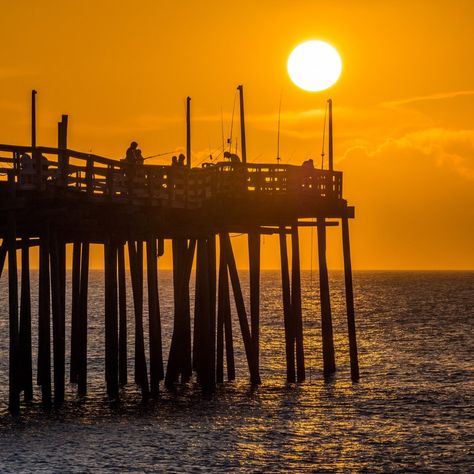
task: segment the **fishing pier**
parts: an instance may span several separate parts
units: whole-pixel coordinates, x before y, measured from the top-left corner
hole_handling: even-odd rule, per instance
[[[332,170],[332,132],[330,128],[329,170],[279,164],[251,164],[246,161],[243,105],[241,101],[242,163],[220,162],[211,166],[192,168],[191,163],[188,101],[187,166],[133,165],[120,161],[67,149],[67,115],[58,123],[58,148],[37,147],[34,126],[31,146],[0,145],[0,172],[5,176],[0,182],[0,273],[8,261],[9,363],[9,410],[18,414],[22,393],[25,401],[33,400],[33,375],[39,388],[44,406],[59,405],[64,401],[66,379],[76,385],[79,396],[87,394],[88,300],[89,257],[90,245],[104,246],[104,284],[105,382],[110,400],[119,400],[119,387],[129,383],[128,347],[132,341],[134,353],[133,382],[140,387],[144,398],[157,395],[161,388],[189,382],[194,375],[204,390],[213,390],[217,384],[235,378],[234,337],[242,337],[251,384],[261,384],[259,364],[260,308],[260,247],[262,234],[278,234],[280,245],[282,301],[282,329],[285,335],[287,382],[292,383],[305,381],[305,366],[300,274],[299,227],[317,227],[320,288],[323,368],[326,377],[336,370],[326,254],[326,233],[329,226],[340,226],[342,233],[348,330],[352,379],[359,379],[348,223],[355,211],[343,197],[342,172]],[[167,238],[171,242],[173,267],[174,323],[168,358],[163,356],[158,277],[158,257],[163,254]],[[244,233],[248,239],[250,299],[244,300],[230,237],[230,233]],[[38,314],[31,314],[30,248],[39,246],[39,277]],[[126,315],[126,260],[127,253],[133,299],[134,315]],[[70,371],[66,375],[66,319],[70,317]],[[231,296],[234,300],[240,331],[238,335],[232,332]],[[127,331],[128,317],[134,317],[133,342]],[[66,288],[66,267],[72,268],[72,287]],[[190,295],[191,269],[195,267],[195,293]],[[32,334],[32,318],[38,318],[38,334]],[[25,152],[31,156],[31,164],[26,168],[22,162]],[[66,290],[71,293],[72,307],[66,307]],[[36,355],[32,353],[32,337],[38,340]],[[149,340],[144,341],[144,324],[148,324]],[[32,357],[37,357],[37,373],[33,374]],[[148,314],[144,314],[144,297],[148,303]],[[72,259],[68,258],[67,246],[72,247]],[[194,311],[191,315],[191,296],[194,300]],[[144,277],[147,291],[144,295]]]

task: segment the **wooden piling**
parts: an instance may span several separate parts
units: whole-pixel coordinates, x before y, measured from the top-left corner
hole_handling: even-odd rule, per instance
[[[128,357],[127,352],[127,318],[126,295],[126,285],[125,262],[124,244],[120,244],[118,247],[118,279],[119,301],[119,382],[122,386],[127,384],[128,380],[128,374],[127,369],[128,365],[127,361]]]
[[[117,247],[114,241],[109,241],[104,246],[105,274],[105,372],[106,376],[107,393],[109,400],[114,401],[118,400],[119,394],[118,363],[118,322],[117,299]]]
[[[163,363],[162,352],[161,329],[161,324],[159,300],[158,287],[157,264],[157,245],[156,238],[151,237],[146,241],[147,261],[148,305],[149,313],[149,343],[150,365],[150,386],[151,394],[156,396],[159,392],[159,382],[163,377]]]
[[[305,365],[304,354],[303,331],[302,309],[301,296],[300,256],[299,251],[299,244],[298,227],[294,224],[291,229],[292,255],[292,272],[291,281],[292,279],[291,298],[292,314],[294,321],[293,323],[296,347],[297,382],[303,382],[305,379]]]
[[[216,381],[221,384],[224,380],[224,337],[225,339],[226,358],[227,372],[227,380],[235,380],[235,367],[232,328],[231,321],[230,292],[226,254],[221,244],[220,246],[218,285],[218,301],[217,324],[216,377]]]
[[[53,230],[51,233],[50,258],[51,272],[51,296],[52,310],[53,332],[53,356],[54,378],[54,401],[55,405],[60,405],[64,402],[65,374],[65,324],[64,315],[62,311],[62,296],[60,251],[60,247],[57,232]]]
[[[195,363],[198,383],[206,390],[213,390],[215,387],[215,367],[214,363],[215,351],[215,344],[213,340],[213,332],[214,324],[212,320],[212,303],[213,299],[211,295],[212,287],[212,279],[210,266],[212,258],[212,245],[207,238],[198,238],[197,245],[196,278],[196,293],[195,316]]]
[[[220,234],[221,238],[220,242],[224,249],[234,296],[235,303],[245,350],[248,365],[250,374],[250,380],[252,384],[260,384],[261,381],[254,355],[251,335],[249,326],[243,297],[238,274],[230,240],[229,234],[225,232]]]
[[[128,240],[128,246],[130,265],[130,271],[132,286],[134,304],[135,322],[135,383],[141,387],[143,397],[146,398],[149,394],[149,388],[144,344],[143,323],[143,274],[139,271],[143,269],[143,265],[140,261],[143,257],[143,241],[136,242],[132,240]]]
[[[21,373],[21,388],[24,392],[24,400],[27,402],[32,401],[33,397],[32,366],[32,348],[31,325],[31,299],[29,251],[29,238],[24,236],[22,240],[21,259],[21,286],[20,309],[20,325],[19,334]]]
[[[13,414],[18,414],[20,410],[21,375],[19,371],[19,357],[20,353],[19,334],[18,305],[18,291],[17,268],[16,243],[16,223],[13,211],[8,212],[7,224],[8,226],[6,239],[8,250],[8,278],[9,300],[9,406],[9,411]]]
[[[80,286],[81,264],[81,242],[73,242],[72,273],[71,324],[70,351],[70,383],[77,383],[78,350],[79,313],[80,309],[79,303],[80,297]]]
[[[291,293],[289,271],[288,253],[286,235],[283,228],[279,235],[280,247],[281,267],[282,289],[282,296],[284,320],[285,336],[286,365],[287,369],[287,382],[292,383],[296,382],[295,363],[295,336],[294,319],[292,314]]]
[[[177,238],[172,239],[173,265],[174,310],[174,316],[173,331],[165,379],[165,384],[169,389],[178,381],[180,374],[182,383],[186,383],[190,380],[192,373],[191,334],[189,284],[196,243],[195,239],[191,239],[188,244],[187,239]]]
[[[78,324],[78,347],[77,372],[78,396],[85,396],[87,392],[87,357],[88,335],[88,293],[89,271],[89,257],[90,245],[88,241],[82,242],[80,282],[79,301]]]
[[[209,333],[208,337],[209,345],[206,353],[208,370],[209,374],[208,383],[210,387],[214,388],[216,383],[216,292],[217,288],[216,275],[216,240],[215,235],[210,235],[207,239],[207,259],[209,284],[208,288],[209,294]]]
[[[336,369],[334,348],[333,335],[332,319],[330,301],[329,285],[328,272],[326,258],[326,233],[325,218],[317,218],[318,250],[320,285],[321,315],[322,342],[323,358],[323,372],[325,377],[329,376],[334,373]]]
[[[252,344],[255,369],[259,373],[259,346],[260,326],[259,322],[260,318],[260,235],[257,231],[248,232],[249,269],[250,293],[250,309],[251,331]]]
[[[42,400],[43,405],[47,408],[51,406],[51,363],[50,346],[51,342],[50,317],[50,275],[49,264],[50,246],[49,229],[47,226],[43,231],[40,240],[39,271],[39,290],[38,307],[39,311],[38,344],[38,384],[41,386]]]
[[[349,347],[351,370],[351,377],[353,381],[359,380],[359,369],[357,345],[355,319],[352,273],[350,246],[349,231],[348,218],[344,217],[342,220],[342,232],[343,250],[344,264],[345,286],[346,299],[347,317],[348,329]]]

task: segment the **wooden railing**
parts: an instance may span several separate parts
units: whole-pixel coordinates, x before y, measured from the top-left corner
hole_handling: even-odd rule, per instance
[[[95,197],[139,199],[158,201],[167,206],[195,208],[214,197],[232,197],[276,195],[303,195],[317,199],[342,199],[342,172],[329,171],[290,165],[248,164],[221,162],[211,166],[190,169],[178,166],[144,165],[131,165],[125,162],[67,149],[40,147],[35,148],[7,145],[0,145],[0,152],[10,156],[0,156],[0,181],[5,181],[8,174],[17,189],[42,191],[52,187],[60,188],[87,194]],[[31,157],[29,161],[24,156],[25,152]]]

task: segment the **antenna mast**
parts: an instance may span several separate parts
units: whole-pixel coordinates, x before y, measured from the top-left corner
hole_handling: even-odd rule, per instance
[[[282,93],[280,96],[279,108],[278,121],[277,146],[277,163],[279,164],[281,159],[280,156],[280,131],[281,113],[281,109],[282,97]]]
[[[190,111],[190,106],[191,98],[188,96],[186,100],[186,159],[187,163],[186,163],[188,168],[191,168],[191,134]]]
[[[36,96],[37,92],[36,90],[32,90],[31,99],[31,144],[32,148],[36,148]]]
[[[329,130],[329,145],[328,143],[329,151],[329,161],[328,166],[330,171],[333,171],[333,135],[332,114],[332,99],[328,99],[329,122],[328,124]]]
[[[242,163],[247,163],[246,148],[245,128],[244,111],[244,106],[243,89],[243,85],[239,85],[237,89],[239,90],[240,96],[240,111],[241,133],[241,143],[242,159]]]

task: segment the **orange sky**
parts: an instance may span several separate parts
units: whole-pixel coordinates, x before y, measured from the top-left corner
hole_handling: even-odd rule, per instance
[[[326,97],[331,96],[335,104],[335,168],[344,171],[344,195],[356,208],[356,219],[351,225],[354,268],[364,269],[474,269],[474,36],[472,32],[474,1],[325,1],[307,0],[279,1],[199,2],[51,0],[0,0],[2,24],[0,31],[0,143],[29,143],[29,97],[31,88],[38,89],[38,143],[55,146],[57,122],[63,112],[70,115],[69,147],[121,159],[131,139],[137,139],[145,155],[171,150],[185,145],[184,111],[186,95],[192,96],[193,160],[196,164],[221,145],[221,108],[224,114],[227,137],[236,85],[245,85],[248,161],[275,162],[279,100],[282,93],[281,154],[283,163],[299,164],[310,156],[319,162],[323,114]],[[326,40],[338,49],[343,59],[341,80],[327,92],[308,93],[291,84],[286,72],[287,56],[298,43],[310,39]],[[332,269],[341,267],[340,228],[331,228],[328,260]],[[264,268],[278,268],[276,240],[266,236],[262,247]],[[310,268],[310,230],[303,234],[303,267]],[[235,244],[244,249],[245,239],[235,238]],[[246,266],[244,252],[239,252],[241,266]]]

